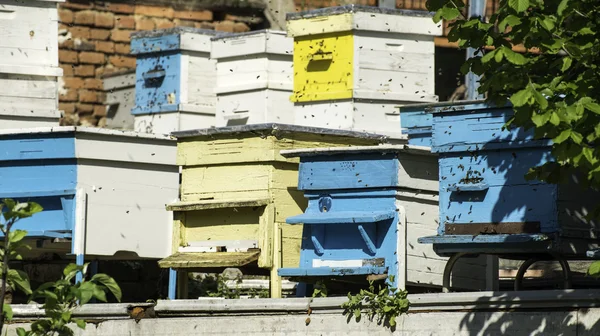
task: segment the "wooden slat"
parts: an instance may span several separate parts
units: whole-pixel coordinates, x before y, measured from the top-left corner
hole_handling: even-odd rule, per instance
[[[161,268],[176,268],[174,269],[189,268],[218,267],[238,267],[247,265],[257,260],[260,253],[260,251],[253,251],[249,252],[225,252],[203,253],[176,253],[157,262]]]

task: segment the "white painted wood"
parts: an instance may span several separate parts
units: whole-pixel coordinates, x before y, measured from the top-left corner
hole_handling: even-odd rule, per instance
[[[213,127],[215,123],[215,119],[214,115],[208,114],[191,113],[185,112],[171,112],[167,113],[160,113],[134,116],[134,131],[149,134],[169,134],[176,131]]]
[[[72,253],[76,256],[80,256],[85,254],[86,232],[87,203],[87,194],[84,188],[77,188],[75,198],[75,220],[74,224],[72,246]]]
[[[217,102],[217,110],[215,123],[215,127],[263,123],[272,122],[290,124],[294,124],[293,104],[289,101],[290,91],[286,91],[267,89],[260,89],[258,90],[246,91],[223,94],[219,94]]]
[[[107,110],[106,123],[106,127],[112,129],[133,130],[134,124],[134,117],[131,113],[131,109],[135,104],[135,71],[129,71],[124,73],[112,74],[103,78],[103,88],[106,94],[106,105]]]
[[[397,280],[397,288],[401,290],[406,290],[407,280],[408,259],[407,258],[407,232],[406,209],[397,201],[398,216],[397,231],[397,253],[396,251],[398,269]]]
[[[76,154],[78,158],[78,186],[87,192],[86,240],[85,255],[112,256],[119,252],[133,253],[141,258],[163,258],[169,255],[171,251],[172,213],[165,210],[165,205],[176,201],[178,197],[179,170],[175,163],[176,151],[176,142],[159,137],[135,137],[133,131],[119,137],[118,130],[112,133],[88,132],[77,133]]]
[[[38,65],[58,67],[58,22],[57,3],[53,1],[28,1],[0,0],[0,64],[7,65]]]
[[[217,72],[216,61],[210,58],[210,54],[206,53],[201,53],[195,54],[187,52],[183,53],[182,68],[182,92],[181,101],[183,104],[198,105],[203,106],[205,111],[214,113],[214,107],[216,102],[215,89],[217,77]]]
[[[179,247],[178,252],[225,252],[221,249],[225,248],[227,252],[246,252],[250,249],[254,249],[258,248],[258,240],[245,240],[215,241],[210,240],[206,241],[202,241],[188,242],[187,246]]]
[[[35,128],[40,127],[50,127],[55,126],[59,124],[60,114],[55,117],[48,118],[40,117],[27,117],[15,116],[9,113],[5,114],[0,111],[0,129],[19,129],[33,127]],[[53,112],[59,113],[57,110]]]
[[[250,55],[259,54],[271,54],[292,55],[293,51],[293,39],[286,36],[286,32],[274,30],[261,30],[246,33],[236,34],[220,37],[213,38],[213,44],[211,52],[211,58],[219,59],[235,57],[245,58]]]

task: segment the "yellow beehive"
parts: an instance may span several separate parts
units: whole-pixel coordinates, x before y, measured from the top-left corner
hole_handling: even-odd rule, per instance
[[[372,132],[398,135],[399,114],[395,108],[398,104],[421,102],[435,102],[439,99],[435,94],[434,37],[442,34],[442,27],[432,21],[432,13],[421,11],[409,11],[350,5],[287,14],[287,34],[294,38],[293,60],[294,64],[294,90],[291,99],[294,103],[295,124]]]
[[[277,268],[298,266],[302,230],[301,226],[284,225],[286,218],[303,213],[307,205],[302,193],[297,190],[299,162],[297,158],[285,158],[279,154],[279,150],[299,148],[362,145],[376,145],[386,141],[381,135],[279,124],[256,124],[251,125],[215,128],[173,133],[178,139],[178,164],[183,168],[179,202],[167,206],[168,210],[174,211],[173,254],[159,262],[160,266],[183,272],[234,267],[245,269],[245,273],[259,269],[269,269],[271,277],[271,297],[281,297],[281,280],[277,275]],[[180,277],[178,297],[185,297],[187,277]]]

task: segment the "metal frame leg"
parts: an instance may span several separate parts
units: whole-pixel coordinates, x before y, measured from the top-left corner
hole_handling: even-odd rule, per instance
[[[523,289],[523,284],[522,286],[524,275],[529,267],[536,262],[544,259],[532,258],[525,261],[519,268],[515,279],[514,288],[515,291],[519,291]],[[553,257],[560,263],[563,273],[563,285],[564,289],[571,289],[572,285],[572,276],[570,268],[567,260],[561,257],[555,256]]]
[[[443,293],[449,293],[450,289],[450,278],[452,270],[452,269],[457,261],[462,257],[463,257],[470,254],[468,253],[459,253],[452,255],[449,259],[445,267],[443,275],[443,284],[442,289]]]

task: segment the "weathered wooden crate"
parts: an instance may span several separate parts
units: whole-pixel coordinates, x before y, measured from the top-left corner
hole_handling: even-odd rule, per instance
[[[131,53],[136,55],[136,94],[135,105],[131,112],[135,117],[135,130],[140,132],[159,133],[214,126],[216,96],[214,91],[216,83],[216,61],[210,58],[211,38],[220,34],[211,30],[178,27],[176,28],[132,33]]]
[[[134,130],[134,116],[130,113],[135,103],[135,82],[136,84],[135,70],[128,70],[126,71],[113,73],[103,76],[103,88],[106,94],[106,102],[107,107],[106,122],[105,128],[125,130]]]
[[[0,198],[12,198],[24,201],[30,200],[40,203],[44,209],[41,213],[18,222],[14,228],[28,230],[28,238],[45,242],[37,245],[54,249],[52,242],[56,239],[66,239],[70,242],[61,253],[76,254],[78,264],[89,256],[95,259],[110,258],[130,259],[149,258],[162,258],[170,254],[172,214],[164,209],[164,205],[177,199],[179,171],[175,163],[176,151],[176,141],[166,136],[143,135],[138,133],[91,128],[67,127],[35,128],[0,131],[0,145],[3,149],[0,153]]]
[[[298,189],[303,191],[308,201],[308,207],[304,214],[287,218],[287,224],[303,224],[302,246],[299,267],[279,269],[279,275],[303,278],[327,278],[383,275],[394,276],[393,285],[403,289],[407,286],[441,286],[443,272],[447,259],[438,257],[432,248],[417,243],[417,239],[424,235],[436,234],[438,211],[438,167],[437,156],[431,153],[429,148],[398,145],[364,147],[300,149],[281,151],[282,155],[289,158],[300,157],[300,164]],[[452,279],[455,287],[467,289],[486,289],[486,270],[485,259],[466,259],[457,267]]]
[[[283,225],[287,217],[302,213],[307,203],[296,188],[298,180],[298,159],[282,157],[279,152],[283,149],[360,145],[376,145],[385,140],[382,136],[372,134],[269,123],[198,130],[173,133],[178,139],[178,163],[182,168],[182,178],[179,202],[169,205],[168,209],[174,211],[173,254],[159,262],[160,266],[184,272],[229,267],[244,267],[248,272],[263,269],[270,270],[271,280],[271,297],[281,297],[281,281],[277,274],[278,268],[298,266],[302,226]],[[185,283],[180,283],[180,297],[185,296]],[[171,280],[170,295],[174,297],[175,282]],[[186,277],[179,277],[185,282]]]
[[[293,39],[286,36],[286,32],[270,30],[262,30],[213,38],[211,57],[217,60],[217,79],[216,92],[217,96],[216,121],[216,127],[272,122],[283,123],[294,123],[293,104],[289,99],[292,91],[293,81]]]
[[[581,187],[576,176],[571,176],[565,184],[549,184],[536,180],[529,180],[524,177],[531,168],[554,160],[550,152],[551,141],[547,139],[534,139],[532,130],[502,128],[513,114],[512,107],[494,107],[481,102],[462,102],[431,105],[427,110],[433,115],[432,140],[432,151],[439,154],[440,174],[440,224],[437,235],[419,239],[424,243],[433,244],[437,252],[444,255],[459,253],[482,253],[505,254],[512,258],[527,258],[533,254],[544,255],[551,254],[561,258],[584,258],[587,250],[597,245],[599,223],[585,219],[585,215],[597,204],[598,193]]]
[[[295,123],[302,125],[321,125],[326,127],[384,132],[398,135],[397,125],[400,118],[394,106],[400,103],[434,102],[439,99],[434,93],[434,37],[442,34],[441,25],[434,24],[431,18],[432,13],[349,5],[296,13],[287,14],[287,35],[294,37],[294,92],[291,100],[295,103]]]

